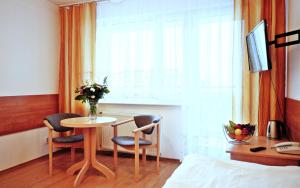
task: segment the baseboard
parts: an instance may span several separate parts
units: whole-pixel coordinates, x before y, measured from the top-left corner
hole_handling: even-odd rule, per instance
[[[118,151],[118,157],[129,158],[134,158],[134,153],[126,152],[122,151]],[[112,156],[113,158],[113,150],[98,150],[97,153],[98,154],[109,156]],[[174,159],[170,158],[160,157],[160,160],[172,161],[176,161],[176,162],[180,163],[180,160],[178,159]],[[146,157],[147,160],[156,160],[156,156],[148,155]],[[140,155],[140,159],[142,157],[141,153]]]
[[[48,154],[47,154],[40,157],[26,162],[10,168],[0,171],[0,175],[5,174],[3,173],[8,173],[22,167],[26,166],[35,161],[43,160],[46,158],[48,158]],[[109,156],[113,157],[113,151],[111,150],[99,150],[98,149],[97,154],[102,155]],[[127,158],[134,158],[134,154],[125,152],[118,152],[118,157]],[[180,163],[180,160],[176,159],[167,158],[163,157],[160,157],[160,160],[163,161],[171,161],[175,162]],[[64,148],[53,153],[57,154],[70,152],[70,149],[66,148]],[[152,160],[155,161],[157,157],[153,156],[149,156],[147,155],[146,159],[152,161]],[[77,150],[76,148],[76,152],[83,153],[83,149],[78,148]],[[142,156],[140,154],[140,160]]]

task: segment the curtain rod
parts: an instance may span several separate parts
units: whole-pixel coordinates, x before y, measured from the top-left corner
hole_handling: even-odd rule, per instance
[[[78,0],[78,2],[77,3],[73,2],[75,3],[67,3],[59,5],[59,7],[66,7],[74,5],[78,5],[86,3],[96,2],[100,2],[109,1],[111,0],[92,0],[82,1]]]

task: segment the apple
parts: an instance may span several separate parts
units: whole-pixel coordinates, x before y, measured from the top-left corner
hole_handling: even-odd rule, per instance
[[[235,135],[239,136],[240,135],[242,134],[242,130],[240,129],[235,129]]]
[[[235,139],[235,134],[229,134],[229,137],[233,139]]]

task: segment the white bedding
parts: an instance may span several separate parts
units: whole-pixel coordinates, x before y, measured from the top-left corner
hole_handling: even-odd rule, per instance
[[[275,166],[268,166],[251,163],[230,160],[226,161],[218,160],[197,155],[190,155],[185,158],[180,166],[174,171],[172,175],[167,181],[163,187],[166,188],[300,188],[300,167],[294,166],[281,167]]]

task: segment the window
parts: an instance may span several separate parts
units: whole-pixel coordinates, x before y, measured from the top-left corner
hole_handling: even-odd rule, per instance
[[[112,3],[105,1],[98,3],[97,27],[96,78],[100,82],[107,74],[111,93],[105,99],[110,102],[135,103],[176,104],[182,104],[187,83],[191,79],[196,79],[198,84],[195,88],[231,87],[232,83],[231,77],[232,61],[232,33],[233,3],[229,0],[221,0],[209,2],[196,0],[179,1],[169,1],[125,0],[120,3]],[[197,69],[196,75],[190,74],[192,69]]]
[[[239,35],[234,27],[241,23],[234,23],[234,8],[233,0],[150,0],[124,0],[120,3],[100,2],[98,6],[97,25],[97,45],[96,74],[99,80],[108,74],[110,83],[111,93],[105,98],[110,102],[115,103],[170,104],[179,104],[182,108],[182,127],[174,127],[181,130],[182,137],[178,137],[179,142],[183,144],[182,155],[193,152],[217,156],[224,156],[225,139],[222,130],[222,125],[234,117],[239,118],[240,106],[242,72],[241,51]]]

